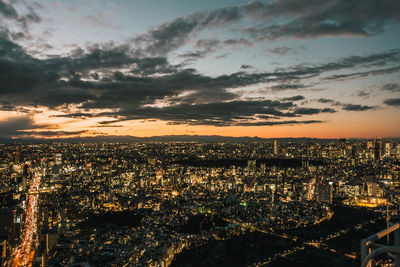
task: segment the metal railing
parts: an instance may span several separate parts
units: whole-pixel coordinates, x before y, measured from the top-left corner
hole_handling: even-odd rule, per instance
[[[375,267],[375,258],[380,255],[384,254],[388,254],[392,258],[394,259],[394,267],[400,267],[400,222],[393,223],[389,221],[389,227],[381,231],[366,238],[361,241],[361,267]],[[392,233],[394,231],[394,245],[392,246],[374,243],[378,240]]]

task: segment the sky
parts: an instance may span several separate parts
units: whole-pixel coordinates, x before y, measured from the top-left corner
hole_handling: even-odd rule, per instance
[[[0,139],[47,138],[45,139],[105,136],[218,135],[229,136],[344,138],[400,137],[400,4],[398,0],[274,0],[270,1],[186,0],[81,0],[59,1],[0,0]]]

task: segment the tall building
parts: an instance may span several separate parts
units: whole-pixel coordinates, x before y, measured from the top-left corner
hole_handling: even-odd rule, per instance
[[[368,149],[372,149],[374,146],[374,142],[371,140],[367,141],[366,149],[367,148]]]
[[[14,163],[19,164],[21,159],[21,154],[19,149],[18,149],[13,153],[14,155]]]
[[[390,157],[393,153],[392,154],[393,148],[393,143],[389,142],[386,142],[384,148],[384,154],[386,157]]]
[[[274,140],[273,143],[274,155],[278,155],[279,153],[279,140]]]
[[[305,159],[302,159],[302,166],[304,170],[308,170],[309,168],[309,160]]]
[[[256,171],[256,160],[248,160],[248,166],[247,166],[249,174],[254,174]]]
[[[163,181],[164,173],[164,172],[162,168],[160,168],[156,170],[156,183],[160,183],[162,186],[164,183],[164,179]]]
[[[264,175],[265,173],[266,175],[266,163],[261,163],[260,166],[260,173]]]
[[[322,183],[317,184],[316,189],[317,197],[317,201],[329,203],[332,203],[332,185],[328,184],[330,183],[320,182]]]
[[[377,139],[376,139],[374,143],[374,158],[375,160],[379,160],[381,158],[382,154],[381,151],[382,153],[382,144],[381,140]]]

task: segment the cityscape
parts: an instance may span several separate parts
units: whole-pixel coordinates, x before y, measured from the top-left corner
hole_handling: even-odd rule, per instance
[[[2,261],[4,266],[154,266],[231,266],[235,265],[286,266],[294,264],[304,266],[354,266],[359,263],[360,238],[386,227],[386,217],[396,215],[400,204],[397,195],[387,193],[400,187],[400,140],[300,140],[275,140],[260,142],[182,142],[122,143],[1,145],[1,201]]]
[[[165,267],[184,266],[349,267],[399,267],[400,261],[400,0],[232,0],[226,1],[204,0],[0,0],[0,267],[126,267],[134,266]]]

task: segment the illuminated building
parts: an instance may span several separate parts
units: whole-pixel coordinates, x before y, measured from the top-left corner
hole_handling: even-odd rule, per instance
[[[279,140],[274,140],[273,143],[274,155],[278,155],[279,153]]]
[[[266,164],[265,163],[261,163],[260,166],[260,172],[262,175],[266,174]]]
[[[61,153],[57,153],[55,156],[55,164],[57,165],[61,165],[62,163],[62,154]]]
[[[391,142],[386,142],[384,148],[384,154],[386,157],[390,157],[392,155],[393,147],[393,143]]]
[[[254,174],[256,171],[256,160],[248,160],[248,164],[247,166],[249,175],[250,174]]]

